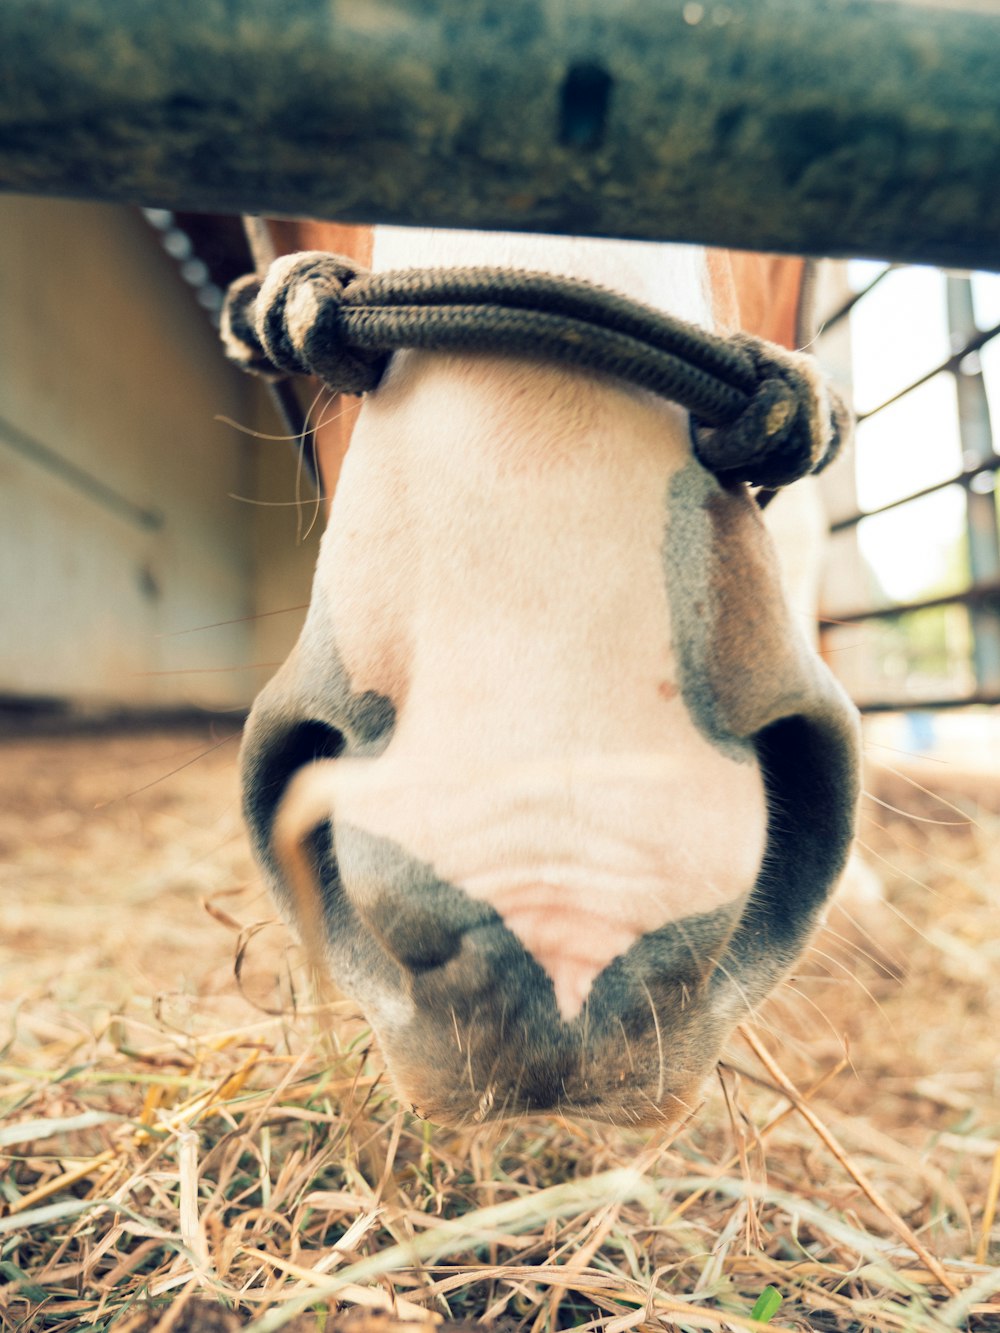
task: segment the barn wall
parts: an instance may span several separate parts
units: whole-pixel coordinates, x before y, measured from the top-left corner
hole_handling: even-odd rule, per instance
[[[253,672],[252,683],[258,689],[290,652],[304,620],[325,517],[322,506],[318,512],[309,478],[298,474],[294,449],[282,442],[260,442],[254,449],[254,493],[259,500],[255,510],[254,541],[255,576],[254,583],[253,662],[263,664]],[[266,404],[260,403],[258,419],[262,430],[280,431],[281,427],[273,424]]]
[[[295,630],[286,616],[262,632],[249,620],[193,634],[181,632],[306,599],[312,553],[296,545],[293,510],[265,510],[230,498],[287,491],[291,466],[286,452],[266,451],[214,419],[219,413],[272,430],[260,391],[224,362],[208,320],[137,212],[112,206],[7,197],[0,201],[0,698],[66,700],[93,707],[236,707],[246,704],[267,673],[247,664],[278,659]]]

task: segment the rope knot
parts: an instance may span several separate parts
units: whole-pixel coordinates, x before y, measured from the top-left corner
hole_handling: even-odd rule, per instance
[[[721,425],[709,425],[692,416],[692,436],[695,453],[703,465],[724,481],[746,481],[769,489],[785,486],[809,474],[819,472],[831,462],[850,434],[852,415],[811,358],[745,334],[735,334],[730,341],[747,355],[757,382],[744,408],[733,420]]]
[[[298,374],[317,375],[333,393],[362,394],[377,387],[394,350],[409,349],[532,356],[618,377],[680,403],[691,412],[693,449],[700,462],[728,486],[746,482],[772,490],[825,467],[849,433],[850,414],[809,357],[742,333],[726,339],[590,283],[498,269],[405,270],[378,274],[360,273],[349,260],[319,250],[279,257],[261,282],[250,276],[232,284],[223,312],[222,333],[229,357],[245,369],[271,379]]]
[[[243,369],[272,381],[292,375],[317,375],[333,392],[360,395],[378,386],[388,359],[388,353],[348,344],[341,314],[350,285],[358,278],[358,271],[344,258],[322,251],[307,251],[281,257],[271,265],[263,281],[251,274],[230,285],[222,315],[222,336],[228,357]]]

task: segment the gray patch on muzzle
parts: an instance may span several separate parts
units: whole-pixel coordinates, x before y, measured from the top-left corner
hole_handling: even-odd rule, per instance
[[[670,612],[673,649],[678,666],[680,693],[689,714],[701,733],[727,757],[737,762],[748,762],[754,753],[751,738],[736,734],[721,704],[713,646],[718,631],[713,612],[712,561],[727,559],[727,553],[714,551],[713,533],[705,511],[707,501],[724,493],[714,476],[694,461],[676,473],[669,484],[663,556]]]
[[[822,905],[843,870],[854,833],[859,792],[859,728],[856,710],[792,621],[784,602],[780,575],[768,534],[744,488],[728,491],[694,461],[671,478],[663,554],[681,696],[695,725],[711,743],[735,761],[756,754],[764,779],[769,814],[766,850],[758,880],[723,962],[740,980],[752,1002],[762,998],[799,955]]]

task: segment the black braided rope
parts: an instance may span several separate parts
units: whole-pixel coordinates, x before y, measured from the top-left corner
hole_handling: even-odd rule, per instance
[[[745,334],[726,339],[600,287],[547,274],[488,268],[424,269],[360,274],[350,261],[324,252],[306,252],[277,259],[264,279],[246,277],[231,286],[223,316],[223,335],[228,355],[245,369],[272,379],[291,374],[315,374],[334,392],[361,394],[377,388],[392,352],[405,349],[502,354],[552,361],[620,379],[681,404],[692,413],[694,447],[701,461],[723,480],[778,487],[825,466],[835,454],[849,419],[837,398],[820,411],[814,386],[789,354]]]

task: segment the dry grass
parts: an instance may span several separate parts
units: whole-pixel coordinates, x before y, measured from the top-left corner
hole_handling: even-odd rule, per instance
[[[5,927],[0,957],[0,1329],[340,1329],[344,1307],[374,1312],[347,1327],[398,1333],[398,1321],[484,1320],[534,1333],[560,1328],[877,1330],[1000,1329],[998,1021],[1000,1017],[1000,859],[995,828],[914,823],[872,805],[863,830],[889,883],[890,905],[876,926],[877,947],[827,936],[761,1016],[754,1032],[736,1036],[698,1118],[674,1141],[550,1118],[462,1135],[435,1130],[397,1107],[358,1019],[315,1000],[301,961],[257,886],[239,829],[232,740],[152,786],[214,742],[194,733],[7,742],[0,767],[0,848]]]

